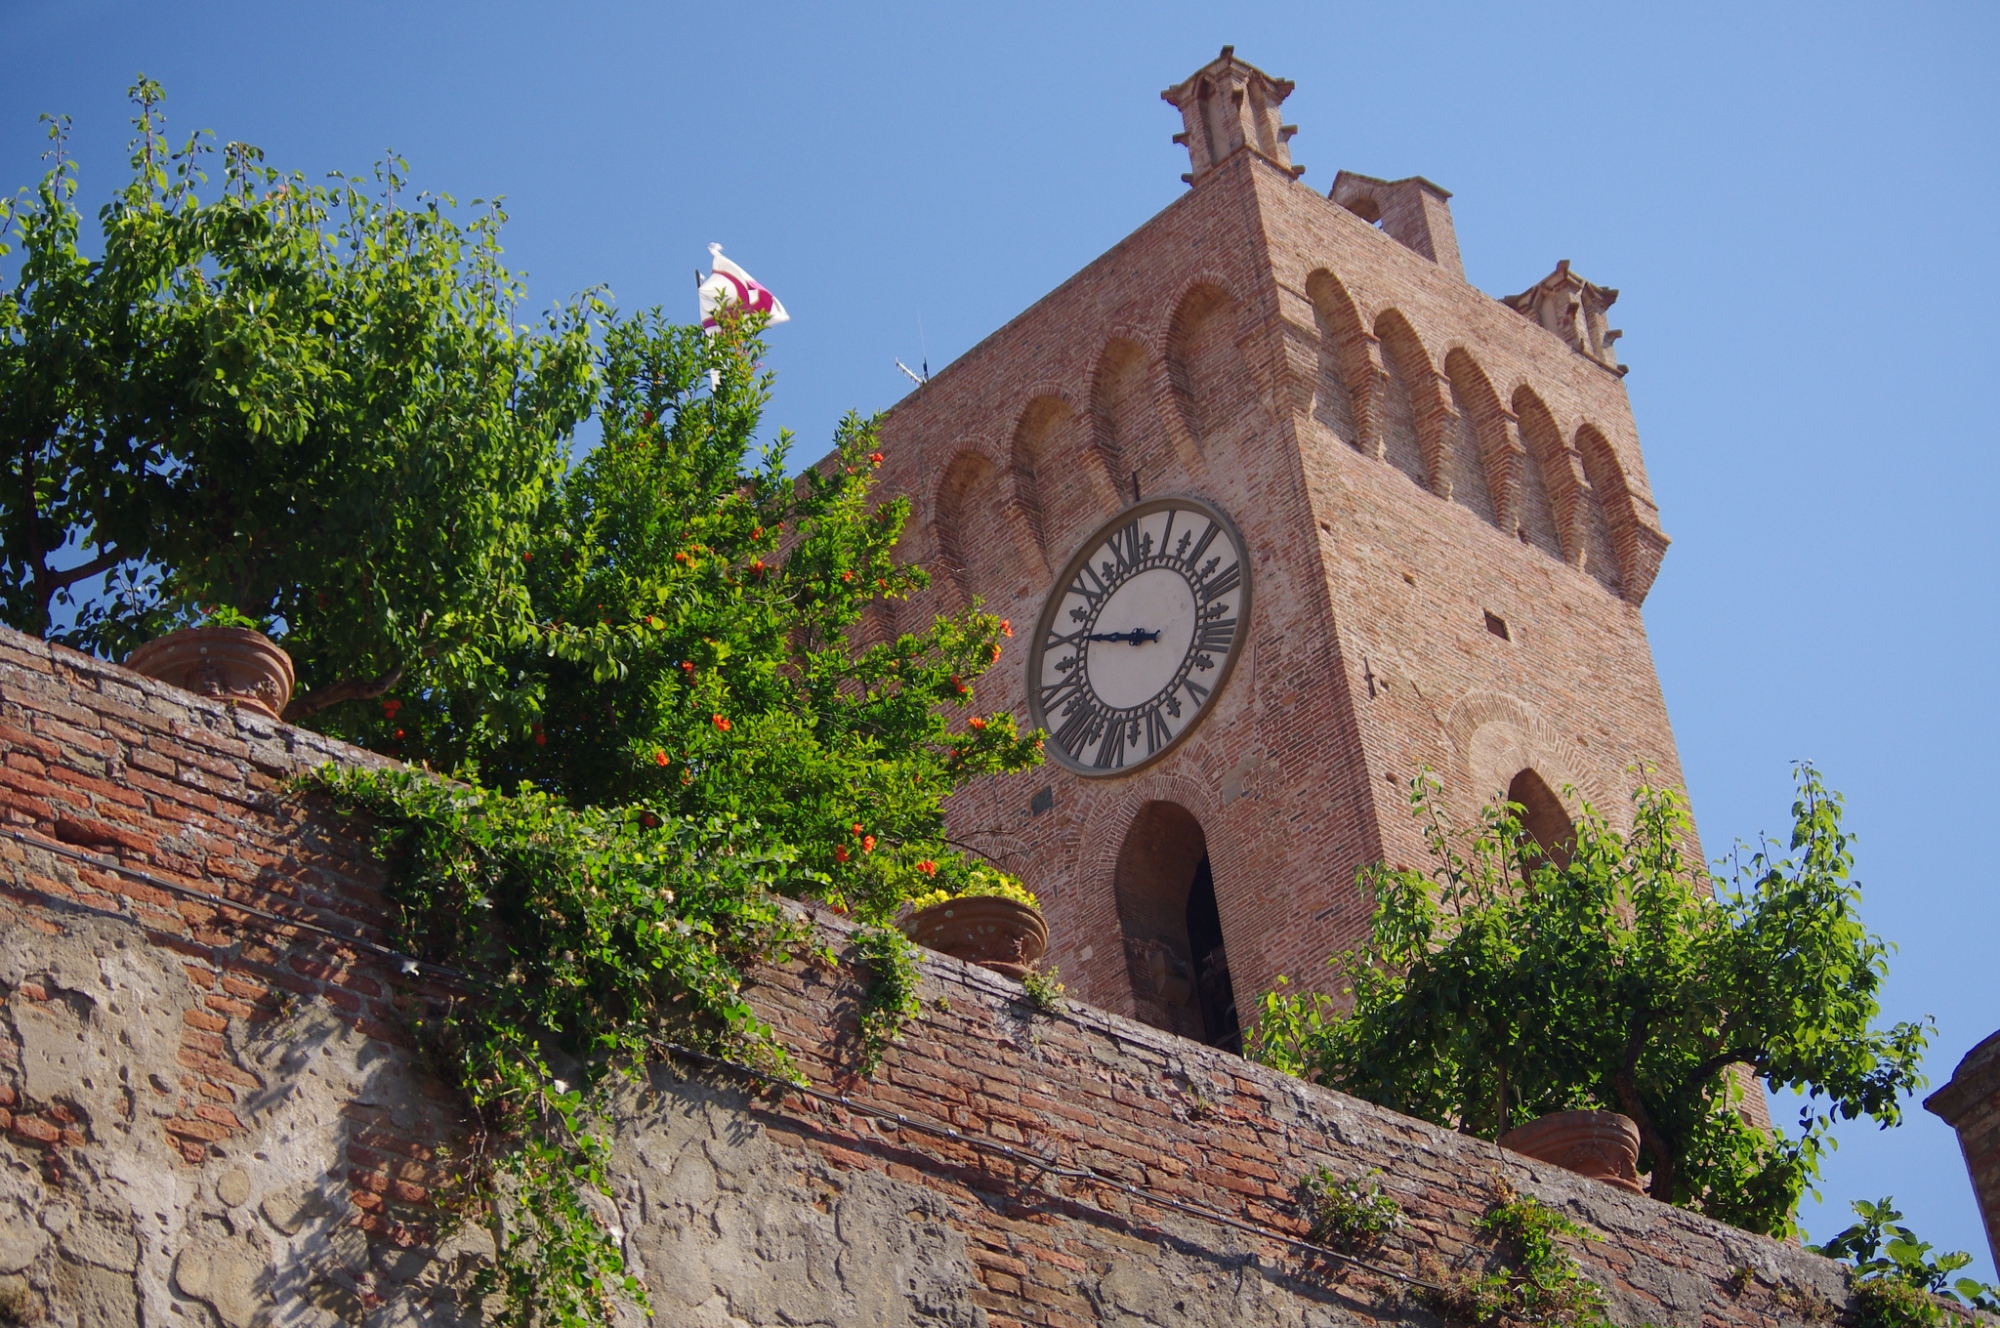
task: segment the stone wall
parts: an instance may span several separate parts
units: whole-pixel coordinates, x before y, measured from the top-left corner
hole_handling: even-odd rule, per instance
[[[419,1307],[462,1280],[459,1255],[478,1248],[478,1233],[429,1252],[434,1151],[455,1117],[452,1104],[415,1072],[400,1013],[415,992],[385,949],[378,869],[351,827],[280,792],[285,777],[329,761],[370,762],[378,758],[0,629],[0,1025],[0,1312],[22,1297],[58,1324],[253,1324],[283,1304],[286,1323],[360,1322],[371,1307]]]
[[[619,1112],[616,1214],[664,1325],[1272,1325],[1435,1323],[1395,1278],[1481,1266],[1491,1251],[1474,1229],[1504,1177],[1604,1235],[1577,1252],[1625,1324],[1744,1325],[1800,1322],[1845,1298],[1838,1267],[1801,1251],[1586,1181],[1082,1005],[1038,1013],[1018,985],[944,958],[924,963],[922,1016],[872,1082],[852,1076],[858,982],[851,962],[762,973],[752,999],[797,1051],[817,1094],[770,1095],[724,1066],[664,1065]],[[0,1318],[80,1325],[420,1324],[475,1321],[463,1287],[491,1245],[478,1229],[435,1239],[453,1103],[423,1076],[401,1027],[408,1001],[431,997],[382,949],[382,901],[362,828],[284,791],[285,777],[323,762],[376,758],[0,631],[0,1098]],[[1293,1200],[1300,1176],[1322,1164],[1345,1176],[1377,1169],[1411,1220],[1366,1269],[1309,1255]],[[847,954],[843,923],[818,920],[836,955]]]

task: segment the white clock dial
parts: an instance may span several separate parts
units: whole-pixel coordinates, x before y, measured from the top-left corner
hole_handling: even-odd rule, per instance
[[[1163,756],[1191,730],[1218,694],[1240,652],[1249,606],[1248,571],[1240,536],[1222,511],[1197,498],[1171,497],[1142,502],[1120,514],[1086,541],[1052,590],[1042,614],[1029,666],[1029,709],[1034,722],[1050,734],[1054,758],[1079,773],[1097,776],[1128,772]]]

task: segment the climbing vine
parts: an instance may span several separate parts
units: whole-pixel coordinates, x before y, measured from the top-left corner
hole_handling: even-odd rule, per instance
[[[1561,1328],[1612,1328],[1602,1290],[1584,1274],[1557,1239],[1599,1240],[1603,1237],[1573,1222],[1532,1196],[1517,1193],[1503,1176],[1498,1182],[1495,1204],[1478,1224],[1480,1233],[1496,1241],[1503,1257],[1497,1266],[1480,1276],[1462,1275],[1446,1284],[1443,1290],[1424,1291],[1421,1296],[1438,1312],[1465,1322],[1502,1328],[1518,1325],[1557,1325]]]
[[[889,1046],[900,1039],[902,1028],[920,1012],[917,961],[913,945],[901,932],[891,927],[867,926],[855,933],[855,943],[869,970],[871,979],[864,993],[860,1015],[861,1075],[873,1076]]]
[[[530,789],[504,796],[413,772],[328,768],[306,778],[305,786],[371,818],[388,864],[395,941],[408,955],[464,974],[462,994],[419,1023],[423,1044],[469,1104],[475,1139],[459,1180],[463,1216],[492,1228],[498,1256],[478,1288],[504,1300],[501,1324],[578,1327],[609,1323],[619,1298],[644,1304],[644,1290],[627,1266],[617,1225],[594,1214],[592,1196],[610,1197],[608,1097],[677,1042],[753,1064],[786,1080],[799,1077],[785,1048],[743,997],[749,966],[791,958],[806,942],[805,927],[784,910],[779,897],[814,884],[792,853],[729,816],[701,821],[634,809],[576,809]]]
[[[1344,1179],[1323,1165],[1305,1174],[1299,1185],[1301,1207],[1310,1222],[1310,1239],[1350,1254],[1371,1248],[1402,1227],[1406,1218],[1399,1203],[1382,1190],[1380,1169]]]

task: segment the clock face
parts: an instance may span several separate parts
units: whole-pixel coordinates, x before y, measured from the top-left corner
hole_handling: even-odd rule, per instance
[[[1241,647],[1249,606],[1248,571],[1240,536],[1223,512],[1198,498],[1167,497],[1135,504],[1092,535],[1066,568],[1044,607],[1029,665],[1029,707],[1032,720],[1050,735],[1052,755],[1064,765],[1086,776],[1126,773],[1163,756],[1194,727],[1226,682]]]

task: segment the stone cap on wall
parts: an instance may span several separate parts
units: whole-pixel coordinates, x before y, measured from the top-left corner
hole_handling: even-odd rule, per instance
[[[1972,1048],[1961,1060],[1948,1083],[1925,1099],[1924,1108],[1956,1127],[1982,1101],[2000,1091],[2000,1031],[1996,1031]]]

